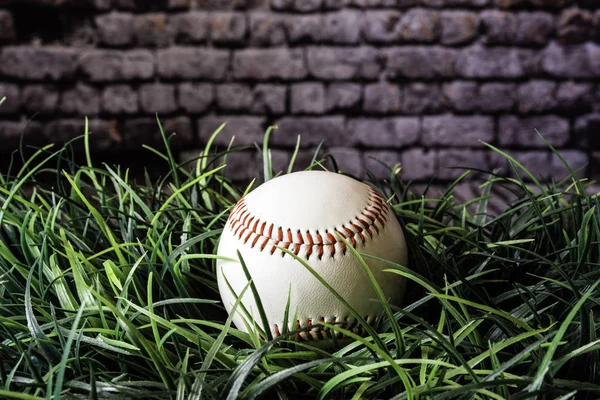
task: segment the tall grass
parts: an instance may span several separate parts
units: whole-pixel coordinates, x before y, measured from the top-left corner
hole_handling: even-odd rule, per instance
[[[402,307],[390,305],[375,334],[363,338],[334,325],[352,340],[330,349],[294,341],[294,332],[272,340],[236,330],[219,302],[215,273],[215,246],[234,202],[251,187],[239,187],[223,176],[224,157],[237,149],[214,149],[211,140],[196,162],[179,165],[170,151],[149,150],[163,158],[167,174],[162,180],[137,182],[118,166],[94,165],[85,133],[86,162],[79,166],[66,159],[64,149],[42,148],[21,167],[0,176],[0,398],[14,399],[103,398],[177,399],[269,398],[292,399],[409,399],[600,398],[599,320],[600,232],[598,198],[572,170],[566,179],[543,184],[512,157],[495,149],[508,158],[514,172],[511,178],[492,175],[481,184],[481,196],[466,203],[457,202],[453,192],[467,172],[438,197],[416,192],[392,168],[389,179],[377,184],[403,225],[410,248],[410,264],[403,266],[389,263],[389,273],[404,275],[409,282]],[[492,190],[510,192],[515,199],[499,214],[488,211]],[[263,180],[274,176],[265,139],[263,153]],[[309,169],[332,165],[318,153]]]

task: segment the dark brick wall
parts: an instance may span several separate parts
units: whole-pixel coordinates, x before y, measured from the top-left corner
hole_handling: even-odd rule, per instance
[[[444,180],[454,179],[461,171],[444,167],[453,165],[508,169],[506,162],[482,145],[482,140],[509,150],[540,176],[557,176],[563,169],[535,133],[537,129],[577,167],[587,164],[586,174],[596,178],[600,156],[600,10],[597,0],[117,0],[0,0],[0,95],[9,98],[0,109],[0,158],[15,148],[29,117],[36,116],[27,126],[26,140],[31,143],[63,142],[83,132],[83,116],[90,116],[95,153],[127,155],[145,143],[156,145],[160,138],[154,115],[159,114],[168,132],[178,132],[173,142],[182,159],[193,157],[223,120],[229,123],[215,143],[225,148],[233,135],[238,146],[260,141],[267,126],[275,124],[280,128],[272,135],[274,165],[284,166],[298,134],[302,135],[302,149],[297,160],[305,166],[322,137],[342,168],[358,175],[365,165],[380,177],[385,172],[373,158],[392,164],[402,160],[404,177],[424,181],[435,175]],[[257,174],[254,150],[230,159],[229,173],[238,179]]]

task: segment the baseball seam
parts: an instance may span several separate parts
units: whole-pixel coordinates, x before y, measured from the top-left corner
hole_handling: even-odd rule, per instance
[[[342,254],[346,254],[347,248],[344,242],[336,237],[335,232],[348,241],[354,248],[359,241],[364,245],[367,240],[367,233],[370,240],[384,229],[389,215],[389,208],[384,198],[377,192],[369,186],[369,201],[366,207],[353,219],[333,229],[333,232],[327,229],[323,233],[317,230],[312,234],[309,229],[302,233],[301,229],[280,226],[261,220],[254,215],[248,208],[244,197],[239,200],[229,216],[229,228],[239,240],[243,240],[244,244],[250,242],[251,248],[259,247],[260,253],[269,248],[271,256],[275,253],[278,246],[286,249],[297,255],[302,255],[308,260],[314,253],[320,261],[327,254],[334,258],[336,252],[336,244],[340,245]],[[280,256],[284,257],[286,253],[282,251]]]
[[[317,325],[318,323],[323,322],[329,323],[362,336],[366,333],[364,327],[359,325],[359,321],[348,317],[341,318],[335,317],[329,320],[323,317],[319,319],[307,319],[303,325],[298,319],[295,325],[296,330],[313,326],[313,321],[316,326],[310,330],[296,333],[295,336],[296,340],[310,341],[315,340],[320,340],[334,338],[330,328]],[[282,333],[278,324],[273,324],[273,332],[276,337],[280,337]],[[373,325],[376,321],[376,317],[365,316],[364,319],[369,325]],[[340,332],[334,330],[336,338],[342,338],[344,335]],[[291,326],[288,326],[288,331],[292,331]]]

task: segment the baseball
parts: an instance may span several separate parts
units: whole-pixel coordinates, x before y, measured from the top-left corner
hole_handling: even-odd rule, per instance
[[[316,324],[320,321],[338,324],[361,335],[362,329],[341,302],[300,262],[279,248],[284,248],[303,259],[371,325],[383,311],[373,286],[359,262],[336,233],[344,237],[359,253],[372,255],[403,265],[407,264],[407,248],[402,230],[395,216],[379,193],[368,185],[351,178],[336,173],[320,171],[303,171],[280,176],[264,183],[238,201],[228,219],[218,245],[217,255],[238,260],[237,249],[246,264],[263,306],[273,338],[282,334],[286,305],[289,296],[288,331]],[[239,261],[217,259],[217,271],[218,286],[224,307],[230,314],[238,296],[249,282]],[[365,257],[365,261],[385,295],[392,304],[399,304],[404,292],[405,280],[399,275],[382,271],[391,267],[381,262]],[[263,327],[252,292],[248,288],[241,299],[242,307],[237,307],[232,320],[238,329],[247,332],[255,325]],[[331,332],[316,327],[295,336],[300,340],[320,340],[330,338]]]

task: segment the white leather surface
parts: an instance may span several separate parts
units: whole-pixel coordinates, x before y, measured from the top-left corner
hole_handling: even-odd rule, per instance
[[[344,225],[349,226],[358,217],[373,214],[365,211],[373,204],[370,189],[367,185],[353,179],[335,173],[320,171],[302,171],[276,178],[262,185],[247,195],[244,200],[249,214],[263,222],[294,231],[312,232],[314,239],[318,229],[321,233],[326,229],[331,231]],[[290,318],[296,313],[302,327],[309,320],[341,321],[350,316],[347,310],[305,267],[290,256],[278,250],[271,254],[274,241],[258,233],[235,235],[231,227],[233,218],[226,223],[218,248],[218,255],[237,259],[236,250],[240,251],[259,293],[273,334],[275,324],[281,330],[288,293],[291,287]],[[355,257],[349,251],[342,255],[343,244],[337,241],[333,257],[330,246],[326,245],[321,260],[313,250],[307,258],[307,248],[311,244],[304,243],[298,249],[298,255],[304,259],[363,316],[371,320],[382,312],[371,284]],[[407,252],[404,236],[398,222],[390,209],[387,215],[384,228],[375,220],[371,235],[363,231],[365,243],[355,234],[356,247],[359,252],[378,256],[406,266]],[[238,295],[248,283],[239,262],[217,260],[217,276],[220,293],[225,307],[230,312],[236,298],[225,284],[224,275]],[[405,287],[405,279],[395,274],[385,273],[381,270],[389,267],[370,260],[366,260],[385,294],[394,303],[400,303]],[[260,320],[251,291],[248,289],[242,301],[260,327]],[[241,310],[232,318],[237,328],[247,332]],[[262,239],[270,241],[261,251]],[[292,250],[297,246],[293,243],[288,249]],[[296,324],[290,322],[290,330]],[[258,234],[261,239],[253,240]],[[323,242],[328,242],[325,236]]]

